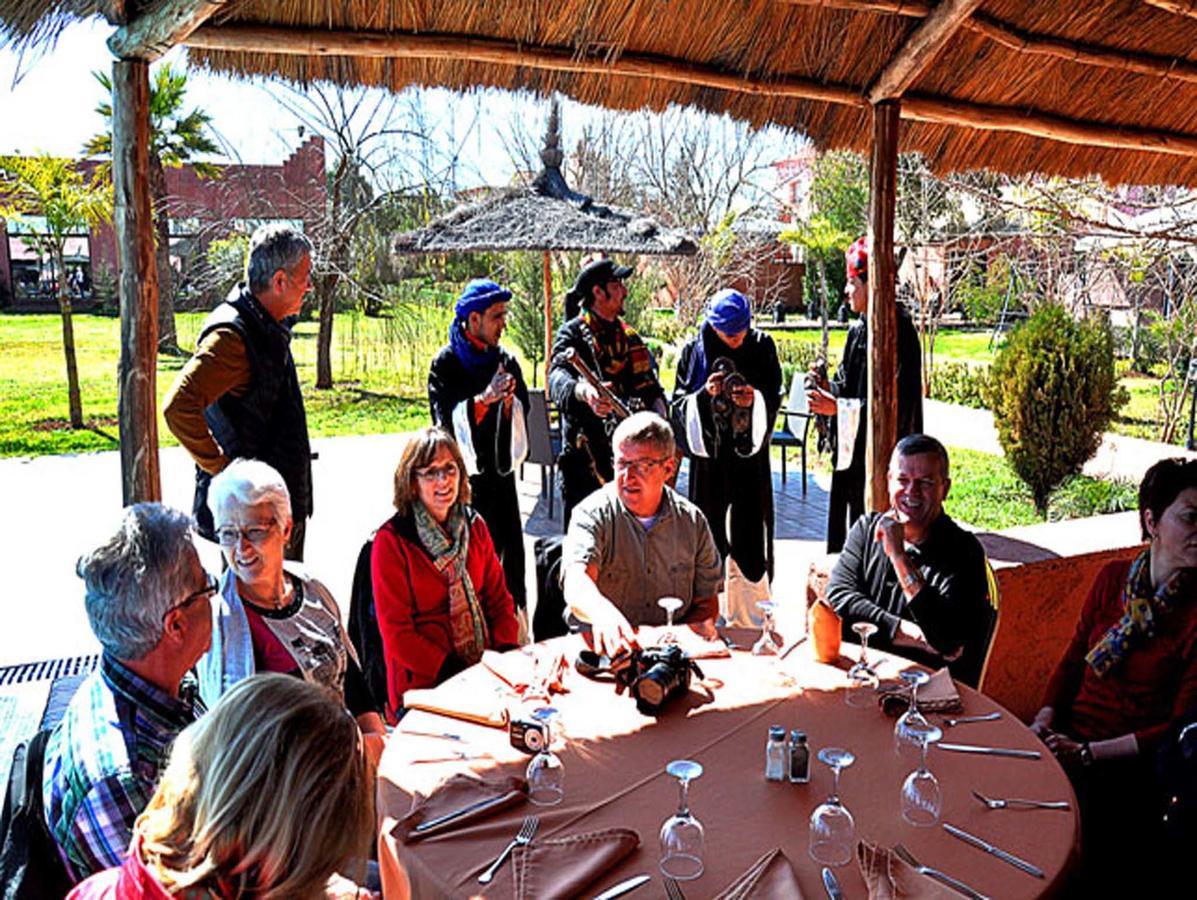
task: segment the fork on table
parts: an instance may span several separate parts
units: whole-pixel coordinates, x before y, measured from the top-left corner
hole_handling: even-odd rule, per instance
[[[665,890],[668,900],[685,900],[685,897],[676,879],[665,875],[664,880]]]
[[[954,878],[936,869],[924,865],[917,861],[904,845],[896,844],[893,848],[894,854],[920,873],[940,883],[973,900],[990,900],[986,896]]]
[[[484,884],[490,883],[501,866],[516,847],[530,843],[539,825],[539,816],[531,815],[525,818],[516,836],[504,849],[494,861],[478,878],[478,882]]]
[[[976,790],[971,790],[972,795],[990,809],[1020,808],[1027,809],[1046,809],[1069,810],[1070,804],[1066,801],[1044,801],[1016,798],[1003,799],[987,797]]]

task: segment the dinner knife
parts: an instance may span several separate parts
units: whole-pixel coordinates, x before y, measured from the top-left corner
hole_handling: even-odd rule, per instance
[[[1042,879],[1046,878],[1043,871],[1036,866],[973,835],[955,826],[945,822],[942,827],[950,834],[1000,859],[1033,876]]]
[[[503,794],[484,799],[466,806],[442,815],[430,820],[419,823],[412,831],[416,832],[424,832],[468,814],[499,804],[507,799],[507,795]]]
[[[991,747],[978,745],[938,742],[938,749],[959,752],[1029,759],[1041,759],[1041,751]]]
[[[843,893],[834,872],[828,867],[823,867],[822,872],[822,877],[825,889],[830,900],[843,900]]]
[[[623,881],[594,897],[593,900],[612,900],[617,897],[621,896],[634,890],[651,880],[651,876],[646,874],[641,874],[627,879]]]

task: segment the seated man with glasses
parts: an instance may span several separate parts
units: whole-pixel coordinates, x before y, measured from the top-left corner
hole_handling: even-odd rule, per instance
[[[827,586],[827,601],[842,618],[845,637],[852,637],[851,626],[857,622],[872,622],[879,630],[870,645],[888,649],[930,666],[948,665],[954,677],[976,687],[985,655],[992,612],[988,599],[985,554],[977,538],[957,525],[942,509],[951,485],[947,452],[938,439],[915,433],[900,440],[892,453],[888,473],[890,510],[861,516],[851,528]]]
[[[401,716],[406,690],[433,687],[462,669],[478,662],[486,649],[507,650],[519,645],[519,627],[512,596],[486,522],[470,507],[471,487],[460,448],[448,432],[437,426],[420,429],[406,444],[394,476],[394,505],[397,513],[378,529],[371,551],[371,570],[374,604],[385,657],[389,720]]]
[[[718,612],[718,592],[722,577],[721,561],[706,519],[698,508],[666,485],[676,466],[674,436],[668,423],[656,413],[640,412],[627,417],[613,432],[615,479],[587,497],[574,510],[563,548],[562,567],[567,610],[574,618],[590,626],[596,650],[612,655],[635,643],[635,626],[666,624],[666,614],[657,603],[661,597],[679,597],[683,604],[674,617],[708,639],[716,637],[714,622]]]
[[[212,479],[207,495],[217,538],[228,565],[221,579],[219,602],[214,604],[211,648],[197,665],[202,699],[210,707],[236,683],[259,671],[291,674],[322,687],[357,719],[371,751],[380,754],[386,727],[367,687],[358,658],[343,626],[339,607],[327,588],[297,564],[284,563],[284,554],[293,525],[290,492],[281,474],[264,462],[238,458]]]
[[[209,647],[211,631],[210,599],[218,589],[215,581],[203,568],[193,542],[192,521],[188,515],[157,503],[140,503],[124,509],[117,530],[102,546],[78,559],[77,572],[85,584],[85,605],[91,628],[103,648],[100,664],[82,683],[47,743],[44,760],[43,797],[46,820],[71,878],[76,881],[121,863],[129,846],[134,821],[150,800],[174,738],[204,711],[190,670]]]

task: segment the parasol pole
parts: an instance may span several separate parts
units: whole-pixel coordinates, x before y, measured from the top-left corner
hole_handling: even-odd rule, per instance
[[[549,378],[549,372],[551,365],[551,353],[553,340],[552,321],[552,284],[550,251],[545,250],[543,257],[544,318],[545,334],[545,353],[544,364],[545,380],[544,385],[547,397]]]

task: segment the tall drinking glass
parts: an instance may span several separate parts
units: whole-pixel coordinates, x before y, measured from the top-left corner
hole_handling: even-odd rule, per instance
[[[824,748],[817,753],[819,760],[830,767],[833,773],[833,791],[826,801],[815,809],[810,818],[809,843],[809,854],[814,861],[825,866],[845,866],[853,857],[855,841],[854,818],[839,799],[838,789],[841,770],[851,765],[856,758],[850,750],[839,748]]]
[[[921,761],[919,767],[910,773],[903,784],[901,792],[901,812],[904,819],[912,825],[925,827],[934,825],[939,821],[942,811],[942,792],[938,781],[928,768],[927,757],[929,746],[942,738],[942,731],[939,727],[924,720],[924,723],[910,723],[907,730],[918,743],[921,750]]]
[[[762,613],[762,634],[752,647],[752,653],[759,656],[768,655],[777,655],[780,649],[773,637],[773,617],[776,607],[775,601],[770,600],[757,601],[756,606]]]
[[[704,827],[690,812],[688,802],[689,783],[703,774],[703,768],[700,763],[690,760],[674,760],[667,765],[666,772],[679,781],[679,800],[677,812],[664,822],[659,835],[661,852],[660,869],[664,875],[679,880],[695,879],[702,875],[704,868]]]
[[[662,642],[667,643],[677,643],[677,639],[673,631],[673,618],[677,611],[681,609],[684,604],[681,598],[669,596],[659,598],[657,605],[665,611],[667,622],[667,630],[665,634],[662,638]]]
[[[859,660],[848,671],[849,687],[844,699],[848,705],[856,707],[865,707],[873,704],[878,681],[874,668],[868,663],[867,654],[868,639],[877,632],[877,626],[868,622],[857,622],[850,627],[860,637],[861,647]]]
[[[919,744],[914,732],[920,727],[930,724],[918,708],[917,697],[918,688],[930,680],[929,674],[921,670],[908,670],[900,673],[900,677],[909,685],[910,693],[908,709],[900,716],[895,725],[894,734],[895,751],[899,756],[908,757],[913,761],[918,758]],[[915,726],[914,731],[910,726]]]
[[[531,716],[543,725],[545,737],[544,742],[540,749],[529,763],[526,772],[526,777],[528,788],[528,798],[533,804],[545,806],[556,805],[562,801],[564,793],[564,767],[562,762],[552,749],[552,743],[557,731],[558,711],[550,706],[532,711]]]

